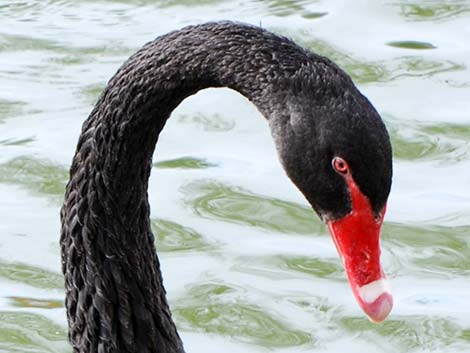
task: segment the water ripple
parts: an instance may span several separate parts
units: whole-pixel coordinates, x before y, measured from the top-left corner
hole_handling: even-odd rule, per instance
[[[38,288],[49,289],[58,289],[62,290],[64,287],[64,282],[62,274],[60,274],[26,264],[20,263],[11,263],[0,260],[0,277],[8,280],[25,284]]]
[[[175,159],[161,161],[154,163],[154,166],[161,169],[204,169],[217,166],[216,164],[208,162],[206,159],[197,158],[188,156],[189,157],[183,157]]]
[[[393,5],[399,8],[399,14],[411,21],[436,21],[449,20],[455,17],[464,15],[470,13],[470,4],[466,1],[459,1],[445,2],[432,0],[425,3],[421,1],[415,1],[399,2],[395,2]]]
[[[234,270],[255,275],[260,275],[267,278],[276,279],[281,279],[292,278],[294,272],[309,275],[316,278],[326,278],[344,281],[344,270],[337,259],[331,259],[317,258],[313,256],[277,255],[263,257],[259,256],[253,257],[247,256],[243,256],[237,259],[236,263],[233,267]]]
[[[397,272],[406,267],[408,272],[413,272],[417,276],[438,276],[442,278],[448,278],[451,276],[470,276],[470,245],[469,241],[470,233],[470,226],[462,226],[450,227],[434,225],[413,225],[393,223],[385,223],[383,228],[382,237],[387,243],[387,247],[392,253],[396,254],[395,259],[402,265],[398,268],[394,268],[393,272]]]
[[[0,123],[9,118],[15,117],[19,115],[23,112],[24,108],[27,104],[26,102],[14,101],[12,101],[0,99]]]
[[[393,351],[406,353],[417,352],[422,352],[424,348],[426,351],[443,352],[452,349],[463,352],[467,351],[470,334],[470,329],[461,326],[450,320],[438,317],[419,315],[388,320],[380,325],[373,324],[359,318],[350,317],[341,319],[340,321],[344,328],[362,338],[374,341],[379,341],[381,337],[387,341],[393,347]]]
[[[293,329],[283,322],[256,305],[245,303],[237,299],[236,290],[226,285],[210,284],[201,284],[193,287],[189,290],[191,294],[176,304],[174,311],[177,320],[182,328],[188,330],[196,330],[208,333],[214,333],[225,336],[229,336],[238,341],[250,343],[272,348],[277,347],[290,347],[313,343],[313,338],[309,333]]]
[[[67,169],[55,163],[46,160],[38,159],[28,156],[21,156],[0,165],[0,183],[6,183],[20,185],[32,191],[62,199],[65,189],[65,185],[68,179],[68,173]]]
[[[467,69],[466,65],[450,60],[440,60],[432,59],[421,56],[401,56],[385,60],[375,61],[371,61],[363,59],[359,59],[350,54],[345,52],[322,40],[311,37],[310,33],[289,33],[295,40],[318,54],[323,55],[333,60],[346,71],[350,74],[355,82],[361,84],[384,82],[390,82],[405,77],[414,77],[427,78],[432,77],[438,74],[449,72],[463,71]]]
[[[222,132],[232,130],[235,126],[235,121],[231,120],[224,119],[221,115],[217,114],[210,116],[200,113],[202,114],[188,115],[179,115],[178,120],[180,123],[187,124],[193,124],[205,131]]]
[[[190,205],[196,213],[204,217],[261,228],[266,230],[287,233],[310,234],[318,234],[323,232],[325,227],[314,215],[311,209],[298,204],[278,199],[254,194],[240,188],[232,187],[212,181],[203,180],[185,185],[182,190],[186,196],[186,203]]]
[[[394,157],[405,160],[438,160],[443,164],[454,163],[468,158],[470,155],[470,125],[450,123],[431,123],[408,120],[397,120],[386,116],[388,126],[392,141]]]
[[[163,252],[185,251],[192,250],[190,251],[202,250],[206,251],[210,248],[209,244],[205,242],[201,234],[190,228],[168,220],[160,219],[151,221],[152,230],[155,235],[157,250]]]
[[[65,307],[63,301],[47,299],[42,299],[26,297],[10,296],[6,298],[9,299],[12,305],[12,306],[24,308],[30,308],[51,309],[55,309]]]
[[[44,317],[36,314],[21,312],[0,312],[0,352],[17,353],[55,353],[70,352],[70,346],[66,340],[67,335],[65,330]]]

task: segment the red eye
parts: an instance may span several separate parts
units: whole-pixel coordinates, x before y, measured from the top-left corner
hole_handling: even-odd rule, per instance
[[[333,167],[338,173],[343,174],[347,174],[349,171],[349,167],[346,161],[343,159],[339,157],[334,157],[332,161],[332,165]]]

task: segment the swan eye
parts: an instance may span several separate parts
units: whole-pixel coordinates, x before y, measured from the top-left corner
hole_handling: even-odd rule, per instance
[[[349,171],[349,167],[346,161],[340,157],[334,157],[332,160],[332,165],[335,171],[339,173],[344,175],[348,173]]]

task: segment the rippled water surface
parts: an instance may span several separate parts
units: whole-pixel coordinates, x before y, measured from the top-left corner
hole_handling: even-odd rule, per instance
[[[110,76],[131,53],[158,35],[183,26],[218,19],[232,19],[257,24],[290,37],[314,51],[330,57],[346,70],[380,111],[392,136],[395,160],[394,182],[382,238],[384,267],[392,280],[396,307],[382,326],[369,323],[354,301],[338,257],[327,231],[280,168],[266,123],[254,107],[236,93],[225,89],[208,89],[186,100],[175,112],[164,130],[155,155],[150,188],[152,219],[170,302],[187,352],[470,352],[470,1],[335,1],[273,0],[259,1],[187,0],[49,0],[1,1],[0,7],[0,352],[72,352],[67,342],[58,242],[59,226],[58,214],[69,167],[81,126]]]

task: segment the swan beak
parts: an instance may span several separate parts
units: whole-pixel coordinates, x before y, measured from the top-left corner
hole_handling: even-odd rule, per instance
[[[360,306],[371,321],[377,323],[384,321],[392,310],[393,302],[390,286],[380,265],[380,232],[383,221],[384,210],[379,220],[375,218],[368,204],[353,202],[353,211],[341,219],[327,222],[328,228],[344,265],[350,285],[354,295]]]

